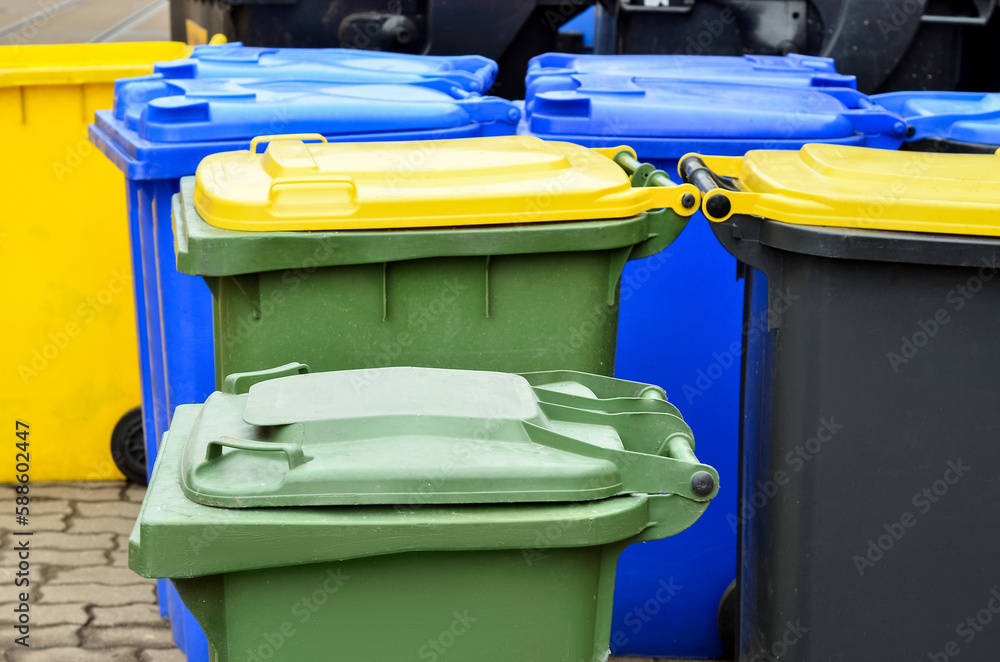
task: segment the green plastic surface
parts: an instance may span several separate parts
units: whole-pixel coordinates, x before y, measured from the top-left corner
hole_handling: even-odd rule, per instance
[[[635,494],[594,501],[559,504],[357,506],[226,509],[197,504],[186,497],[180,483],[182,453],[204,407],[199,404],[176,409],[129,545],[129,566],[143,577],[171,577],[184,601],[207,633],[213,662],[243,662],[255,659],[305,660],[342,659],[428,659],[434,651],[447,650],[450,658],[488,662],[599,662],[608,658],[615,568],[620,551],[631,544],[678,534],[697,520],[709,503],[678,496]],[[606,403],[633,393],[653,404],[644,386],[608,379]],[[566,393],[569,373],[529,376],[533,384],[548,383],[551,393]]]
[[[217,385],[225,375],[258,370],[290,362],[303,362],[316,371],[405,365],[518,372],[565,369],[609,375],[614,371],[620,275],[627,261],[658,253],[677,237],[689,220],[665,209],[628,218],[480,227],[379,231],[305,232],[237,232],[209,226],[193,207],[194,178],[185,178],[172,203],[178,268],[181,272],[204,276],[213,293]]]
[[[398,367],[370,371],[340,371],[279,377],[249,386],[249,394],[216,392],[206,403],[185,449],[182,482],[188,498],[207,505],[238,508],[280,506],[537,502],[596,500],[629,493],[673,494],[707,502],[715,492],[699,495],[692,490],[693,474],[707,471],[718,484],[714,470],[693,460],[693,435],[674,408],[658,393],[604,401],[565,371],[534,390],[525,378],[506,373]],[[585,374],[602,391],[643,392],[644,386]],[[302,369],[287,365],[283,373]]]

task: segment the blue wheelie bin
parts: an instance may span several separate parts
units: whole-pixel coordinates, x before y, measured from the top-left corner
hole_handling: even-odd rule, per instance
[[[153,75],[117,81],[115,109],[98,112],[90,130],[91,141],[125,173],[136,272],[142,274],[143,291],[136,294],[144,304],[148,356],[144,370],[144,410],[151,419],[146,429],[147,467],[152,473],[159,439],[168,428],[171,414],[178,405],[202,402],[215,388],[211,295],[202,279],[176,272],[170,203],[182,176],[193,175],[202,158],[212,153],[248,149],[256,136],[305,132],[317,139],[336,141],[374,141],[508,135],[513,133],[521,112],[510,102],[469,92],[440,78],[415,84],[380,84],[376,74],[370,84],[347,84],[318,80],[175,78]],[[160,581],[161,608],[171,619],[175,640],[192,662],[207,660],[207,641],[169,583]]]
[[[856,90],[856,76],[838,73],[833,60],[828,58],[795,54],[784,56],[764,55],[722,56],[674,55],[578,55],[563,53],[546,53],[530,59],[526,80],[525,100],[529,108],[536,94],[549,91],[577,89],[580,84],[578,76],[622,77],[630,78],[754,84],[781,87],[814,88],[844,87]]]
[[[312,49],[248,47],[237,42],[225,44],[196,46],[188,59],[158,63],[153,72],[167,78],[274,78],[310,80],[345,83],[370,83],[374,80],[384,83],[417,84],[434,79],[447,82],[469,92],[485,93],[493,84],[498,70],[497,62],[479,55],[457,56],[430,56],[349,49]]]
[[[916,91],[890,93],[873,96],[875,102],[903,116],[908,125],[908,132],[903,148],[907,150],[959,153],[995,153],[1000,147],[1000,93]]]
[[[697,81],[635,76],[573,73],[571,88],[538,92],[518,129],[520,133],[596,147],[626,144],[634,148],[640,160],[658,166],[677,180],[677,160],[690,151],[735,156],[755,148],[796,149],[811,142],[898,149],[907,129],[901,117],[882,108],[850,86],[738,84],[725,80]],[[738,476],[738,425],[743,289],[737,280],[737,261],[720,247],[703,215],[698,214],[675,243],[661,254],[626,265],[622,281],[616,377],[659,384],[682,406],[702,442],[700,451],[722,476]],[[721,600],[736,576],[737,490],[723,488],[712,508],[691,530],[671,539],[628,549],[619,562],[611,644],[616,654],[709,658],[725,653],[717,625]],[[737,75],[747,67],[747,62],[735,57]],[[708,58],[702,68],[711,68],[720,58]],[[651,176],[647,170],[636,172],[636,178]]]

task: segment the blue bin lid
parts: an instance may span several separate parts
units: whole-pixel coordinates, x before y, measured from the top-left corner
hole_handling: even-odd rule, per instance
[[[794,54],[785,56],[761,55],[727,56],[671,55],[576,55],[561,53],[548,53],[531,58],[526,79],[526,100],[530,101],[536,94],[547,91],[574,89],[573,75],[582,74],[616,75],[707,82],[725,82],[785,87],[844,87],[856,89],[856,77],[838,73],[833,59],[821,57]]]
[[[906,141],[915,141],[927,139],[945,139],[959,142],[981,144],[985,146],[1000,146],[1000,93],[934,92],[918,91],[890,93],[874,96],[872,100],[903,116],[913,131]]]
[[[851,88],[803,89],[709,82],[674,81],[592,75],[579,77],[582,85],[577,90],[544,92],[536,97],[533,109],[528,110],[519,132],[593,147],[626,144],[634,148],[640,159],[675,159],[693,151],[722,155],[741,155],[752,149],[796,149],[809,142],[835,143],[894,149],[899,148],[907,128],[901,117],[871,102],[867,96]]]
[[[295,78],[345,83],[412,83],[432,78],[447,81],[468,91],[485,92],[492,85],[498,70],[497,62],[482,56],[430,56],[336,48],[314,49],[246,47],[238,43],[196,46],[188,59],[157,63],[153,71],[171,79],[212,78]]]
[[[242,80],[212,79],[165,80],[157,74],[119,81],[114,111],[98,111],[91,129],[92,140],[132,179],[150,179],[191,175],[204,155],[247,148],[254,136],[303,133],[322,134],[330,140],[347,141],[428,139],[513,134],[521,112],[513,102],[493,97],[484,97],[454,89],[443,91],[431,87],[391,84],[347,85],[323,82],[270,79]]]

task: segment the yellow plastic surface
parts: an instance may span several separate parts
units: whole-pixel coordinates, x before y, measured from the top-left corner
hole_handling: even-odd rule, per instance
[[[0,47],[0,88],[32,85],[78,85],[111,82],[119,78],[151,74],[154,62],[183,58],[190,55],[192,47],[180,42],[124,42],[120,43],[8,46]]]
[[[216,154],[205,158],[198,168],[194,206],[207,223],[221,228],[249,231],[378,229],[507,224],[629,217],[643,211],[667,207],[689,217],[697,205],[685,210],[680,201],[686,192],[700,199],[694,186],[632,188],[624,170],[611,159],[620,150],[594,150],[570,144],[517,136],[434,141],[322,144],[304,143],[298,135],[295,139],[271,139],[264,154],[247,151]]]
[[[0,420],[11,449],[0,457],[0,483],[14,480],[15,420],[30,424],[29,446],[32,481],[122,479],[112,461],[109,447],[112,430],[122,415],[141,402],[124,175],[87,141],[87,127],[96,110],[113,106],[113,76],[150,73],[154,61],[185,54],[179,43],[0,47],[0,125],[4,132],[5,155],[0,161],[0,180],[4,194],[0,220]]]
[[[751,151],[744,157],[701,157],[707,166],[718,175],[735,178],[740,193],[717,190],[706,195],[702,207],[707,210],[709,200],[716,195],[725,195],[732,202],[732,212],[725,217],[711,220],[723,221],[733,214],[750,214],[789,223],[849,228],[993,236],[1000,236],[1000,157],[990,154],[982,155],[915,152],[895,152],[857,147],[811,144],[798,151]]]

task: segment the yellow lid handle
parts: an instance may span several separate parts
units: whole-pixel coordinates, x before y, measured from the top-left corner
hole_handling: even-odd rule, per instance
[[[272,212],[277,216],[289,215],[298,218],[323,218],[351,216],[356,213],[359,207],[356,183],[350,176],[330,176],[277,178],[271,183],[269,194]],[[301,230],[314,229],[308,223],[301,226],[286,222],[281,225],[282,230]]]
[[[323,135],[315,133],[303,133],[299,134],[285,134],[258,136],[252,139],[249,148],[250,153],[256,153],[257,146],[262,142],[272,142],[282,140],[316,140],[327,144],[327,140]]]

